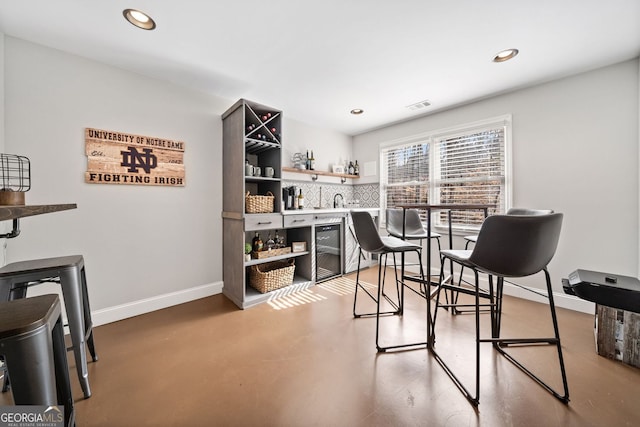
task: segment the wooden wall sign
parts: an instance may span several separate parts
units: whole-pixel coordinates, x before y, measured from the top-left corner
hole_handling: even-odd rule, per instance
[[[85,183],[114,184],[154,185],[167,186],[184,186],[186,182],[183,157],[185,148],[185,142],[169,140],[153,137],[129,134],[120,132],[85,128],[85,149],[87,157],[87,169],[85,176]]]

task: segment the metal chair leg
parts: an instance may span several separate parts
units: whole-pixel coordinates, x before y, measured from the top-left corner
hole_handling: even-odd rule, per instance
[[[475,296],[475,328],[476,338],[475,349],[476,357],[475,370],[475,395],[472,395],[470,391],[466,388],[460,379],[455,375],[451,369],[437,352],[435,348],[435,325],[437,310],[439,303],[440,293],[444,287],[441,285],[438,290],[436,298],[436,309],[434,313],[432,341],[428,347],[429,350],[439,364],[471,404],[476,407],[479,403],[480,377],[480,345],[481,341],[480,336],[480,297],[479,278],[477,270],[474,270],[476,283]],[[443,257],[441,268],[441,279],[444,275],[444,259]]]
[[[389,350],[394,350],[415,347],[419,347],[426,346],[427,342],[406,343],[406,344],[393,345],[384,347],[379,344],[379,323],[380,315],[385,314],[386,313],[377,313],[376,326],[376,347],[378,352],[385,352]],[[399,308],[397,314],[402,315],[404,306],[404,291],[407,287],[415,293],[424,297],[420,292],[406,285],[403,277],[398,278],[397,267],[395,263],[395,252],[394,255],[394,267],[396,286],[400,288],[400,293],[398,305]],[[420,283],[424,283],[424,270],[421,261],[420,264],[420,276],[418,280]],[[381,295],[380,285],[379,287],[378,302],[377,306],[379,312],[380,306],[380,301],[384,295]],[[420,261],[420,251],[416,249],[416,252]],[[431,304],[429,298],[425,298],[427,304]],[[380,281],[381,275],[379,270],[378,276]],[[416,282],[416,279],[411,280]],[[385,272],[386,270],[386,263],[385,265]]]
[[[358,267],[356,275],[356,280],[354,296],[353,313],[354,318],[378,316],[381,315],[394,315],[399,314],[400,306],[400,302],[394,301],[384,293],[384,281],[378,280],[379,283],[377,292],[390,303],[394,310],[390,311],[381,312],[377,309],[375,312],[361,313],[357,313],[357,305],[358,291],[364,292],[378,307],[378,297],[367,290],[360,282],[360,261],[362,257],[359,256],[358,263]],[[385,256],[385,269],[386,271],[387,254],[380,255],[379,264],[379,272],[382,265],[382,256]],[[360,256],[362,251],[360,248]]]
[[[496,338],[489,341],[497,343],[496,350],[555,397],[565,404],[569,402],[569,392],[561,345],[553,295],[551,284],[550,276],[546,267],[544,270],[547,288],[550,309],[554,331],[554,338],[520,338],[512,339]],[[503,349],[511,345],[544,344],[555,344],[557,351],[563,386],[564,395],[563,396],[528,369],[512,356]]]

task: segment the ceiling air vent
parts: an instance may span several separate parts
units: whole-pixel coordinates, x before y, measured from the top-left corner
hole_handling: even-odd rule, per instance
[[[409,105],[405,108],[407,108],[413,111],[415,110],[419,110],[427,107],[431,105],[431,103],[427,100],[425,100],[411,105]]]

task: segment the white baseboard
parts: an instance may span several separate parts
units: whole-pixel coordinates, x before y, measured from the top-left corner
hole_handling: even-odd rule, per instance
[[[595,314],[595,303],[581,299],[575,296],[554,292],[553,294],[555,306],[576,311],[591,314]],[[505,282],[504,293],[511,296],[543,303],[547,303],[546,290],[534,289],[536,291],[546,296],[544,297],[540,296]]]
[[[114,322],[154,311],[221,293],[223,286],[223,281],[208,284],[192,288],[161,295],[116,306],[98,310],[92,312],[93,325],[98,326]]]

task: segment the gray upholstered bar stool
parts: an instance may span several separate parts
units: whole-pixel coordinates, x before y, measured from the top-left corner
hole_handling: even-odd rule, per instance
[[[43,295],[35,297],[11,301],[0,302],[0,352],[4,357],[12,379],[12,393],[15,405],[65,405],[65,426],[74,425],[74,411],[61,315],[61,307],[58,295]]]
[[[78,255],[23,261],[8,264],[0,269],[0,301],[14,300],[26,297],[27,287],[48,282],[58,282],[61,287],[67,315],[67,319],[74,353],[77,372],[85,398],[91,397],[91,393],[88,379],[87,358],[85,348],[86,343],[94,362],[98,360],[95,351],[93,339],[91,315],[86,283],[86,277],[83,257]]]

